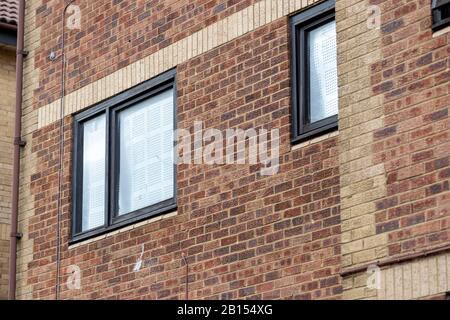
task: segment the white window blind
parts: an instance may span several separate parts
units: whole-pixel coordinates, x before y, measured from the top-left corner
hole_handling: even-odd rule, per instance
[[[336,31],[336,22],[332,21],[312,30],[308,34],[308,44],[309,70],[310,84],[309,88],[310,104],[310,119],[311,123],[330,117],[338,113],[338,89],[337,66]]]
[[[119,113],[120,143],[119,202],[119,215],[124,215],[174,197],[174,185],[173,138],[174,132],[173,116],[174,112],[173,97],[173,90],[171,89],[143,101]]]
[[[90,230],[104,225],[105,207],[105,180],[106,164],[105,160],[106,136],[106,116],[103,115],[87,121],[83,125],[83,179],[82,208],[82,231]]]

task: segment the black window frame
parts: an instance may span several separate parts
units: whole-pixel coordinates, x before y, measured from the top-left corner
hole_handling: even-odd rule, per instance
[[[447,2],[442,3],[438,5],[438,0],[432,0],[432,29],[434,32],[442,29],[446,27],[450,26],[450,16],[446,18],[442,18],[442,10],[444,10],[444,6],[448,11],[448,7],[450,6],[450,0],[447,0]]]
[[[118,122],[118,113],[126,108],[132,107],[138,102],[156,95],[168,89],[173,87],[173,113],[174,131],[177,127],[177,110],[176,69],[172,69],[164,73],[85,110],[73,115],[73,163],[71,232],[70,243],[72,244],[113,231],[144,220],[173,211],[177,209],[177,167],[174,163],[174,197],[161,202],[119,217],[117,208],[120,147],[119,140],[120,129]],[[91,230],[82,231],[82,205],[83,185],[82,181],[83,171],[83,123],[102,114],[106,114],[106,143],[105,160],[106,164],[105,185],[105,225]],[[176,144],[174,140],[174,156]]]
[[[290,18],[291,48],[292,55],[291,66],[292,88],[292,143],[294,144],[338,129],[338,114],[313,123],[309,121],[310,106],[309,87],[309,68],[307,56],[307,40],[306,33],[310,30],[318,27],[335,19],[335,0],[328,0],[303,11],[295,15]]]

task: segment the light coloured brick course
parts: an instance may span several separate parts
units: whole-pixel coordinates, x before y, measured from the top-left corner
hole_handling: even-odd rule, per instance
[[[345,297],[347,299],[364,299],[397,300],[424,299],[438,295],[444,296],[446,292],[450,289],[448,280],[449,274],[445,268],[450,260],[450,254],[446,253],[419,259],[381,268],[379,276],[381,287],[378,289],[372,289],[367,286],[372,283],[369,279],[370,274],[365,272],[346,278],[344,290],[347,290]]]
[[[34,100],[34,92],[38,85],[40,70],[36,68],[34,64],[36,51],[40,45],[41,28],[36,27],[35,14],[37,9],[43,3],[39,0],[26,1],[25,42],[25,48],[29,53],[24,62],[24,81],[23,94],[22,117],[22,138],[27,142],[27,146],[22,149],[21,158],[21,171],[19,191],[19,221],[18,230],[25,235],[18,243],[17,264],[17,297],[20,299],[30,299],[31,295],[32,289],[28,282],[27,273],[29,269],[28,263],[33,260],[33,242],[29,237],[28,231],[29,221],[34,214],[34,198],[31,194],[29,177],[35,172],[36,165],[35,156],[32,152],[32,135],[38,127],[37,116],[37,112],[33,106]]]

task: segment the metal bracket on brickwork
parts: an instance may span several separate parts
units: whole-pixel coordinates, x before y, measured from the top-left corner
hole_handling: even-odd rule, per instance
[[[23,50],[19,51],[17,51],[17,55],[22,55],[23,57],[27,57],[29,55],[29,51]]]
[[[23,238],[23,233],[12,233],[11,236],[13,238],[15,238],[19,240]]]
[[[21,147],[25,147],[27,143],[26,142],[26,141],[20,138],[15,138],[14,141],[14,145],[17,145]]]

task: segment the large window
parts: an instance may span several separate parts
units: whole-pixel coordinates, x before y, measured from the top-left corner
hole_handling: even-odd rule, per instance
[[[175,106],[174,70],[162,75],[75,116],[74,137],[74,191],[72,237],[75,241],[104,232],[174,209],[176,204],[174,152]]]
[[[292,92],[293,110],[293,141],[296,142],[337,128],[338,118],[338,87],[337,64],[336,31],[336,26],[334,10],[334,1],[326,1],[291,18],[292,53],[293,51],[292,68],[293,88]]]

